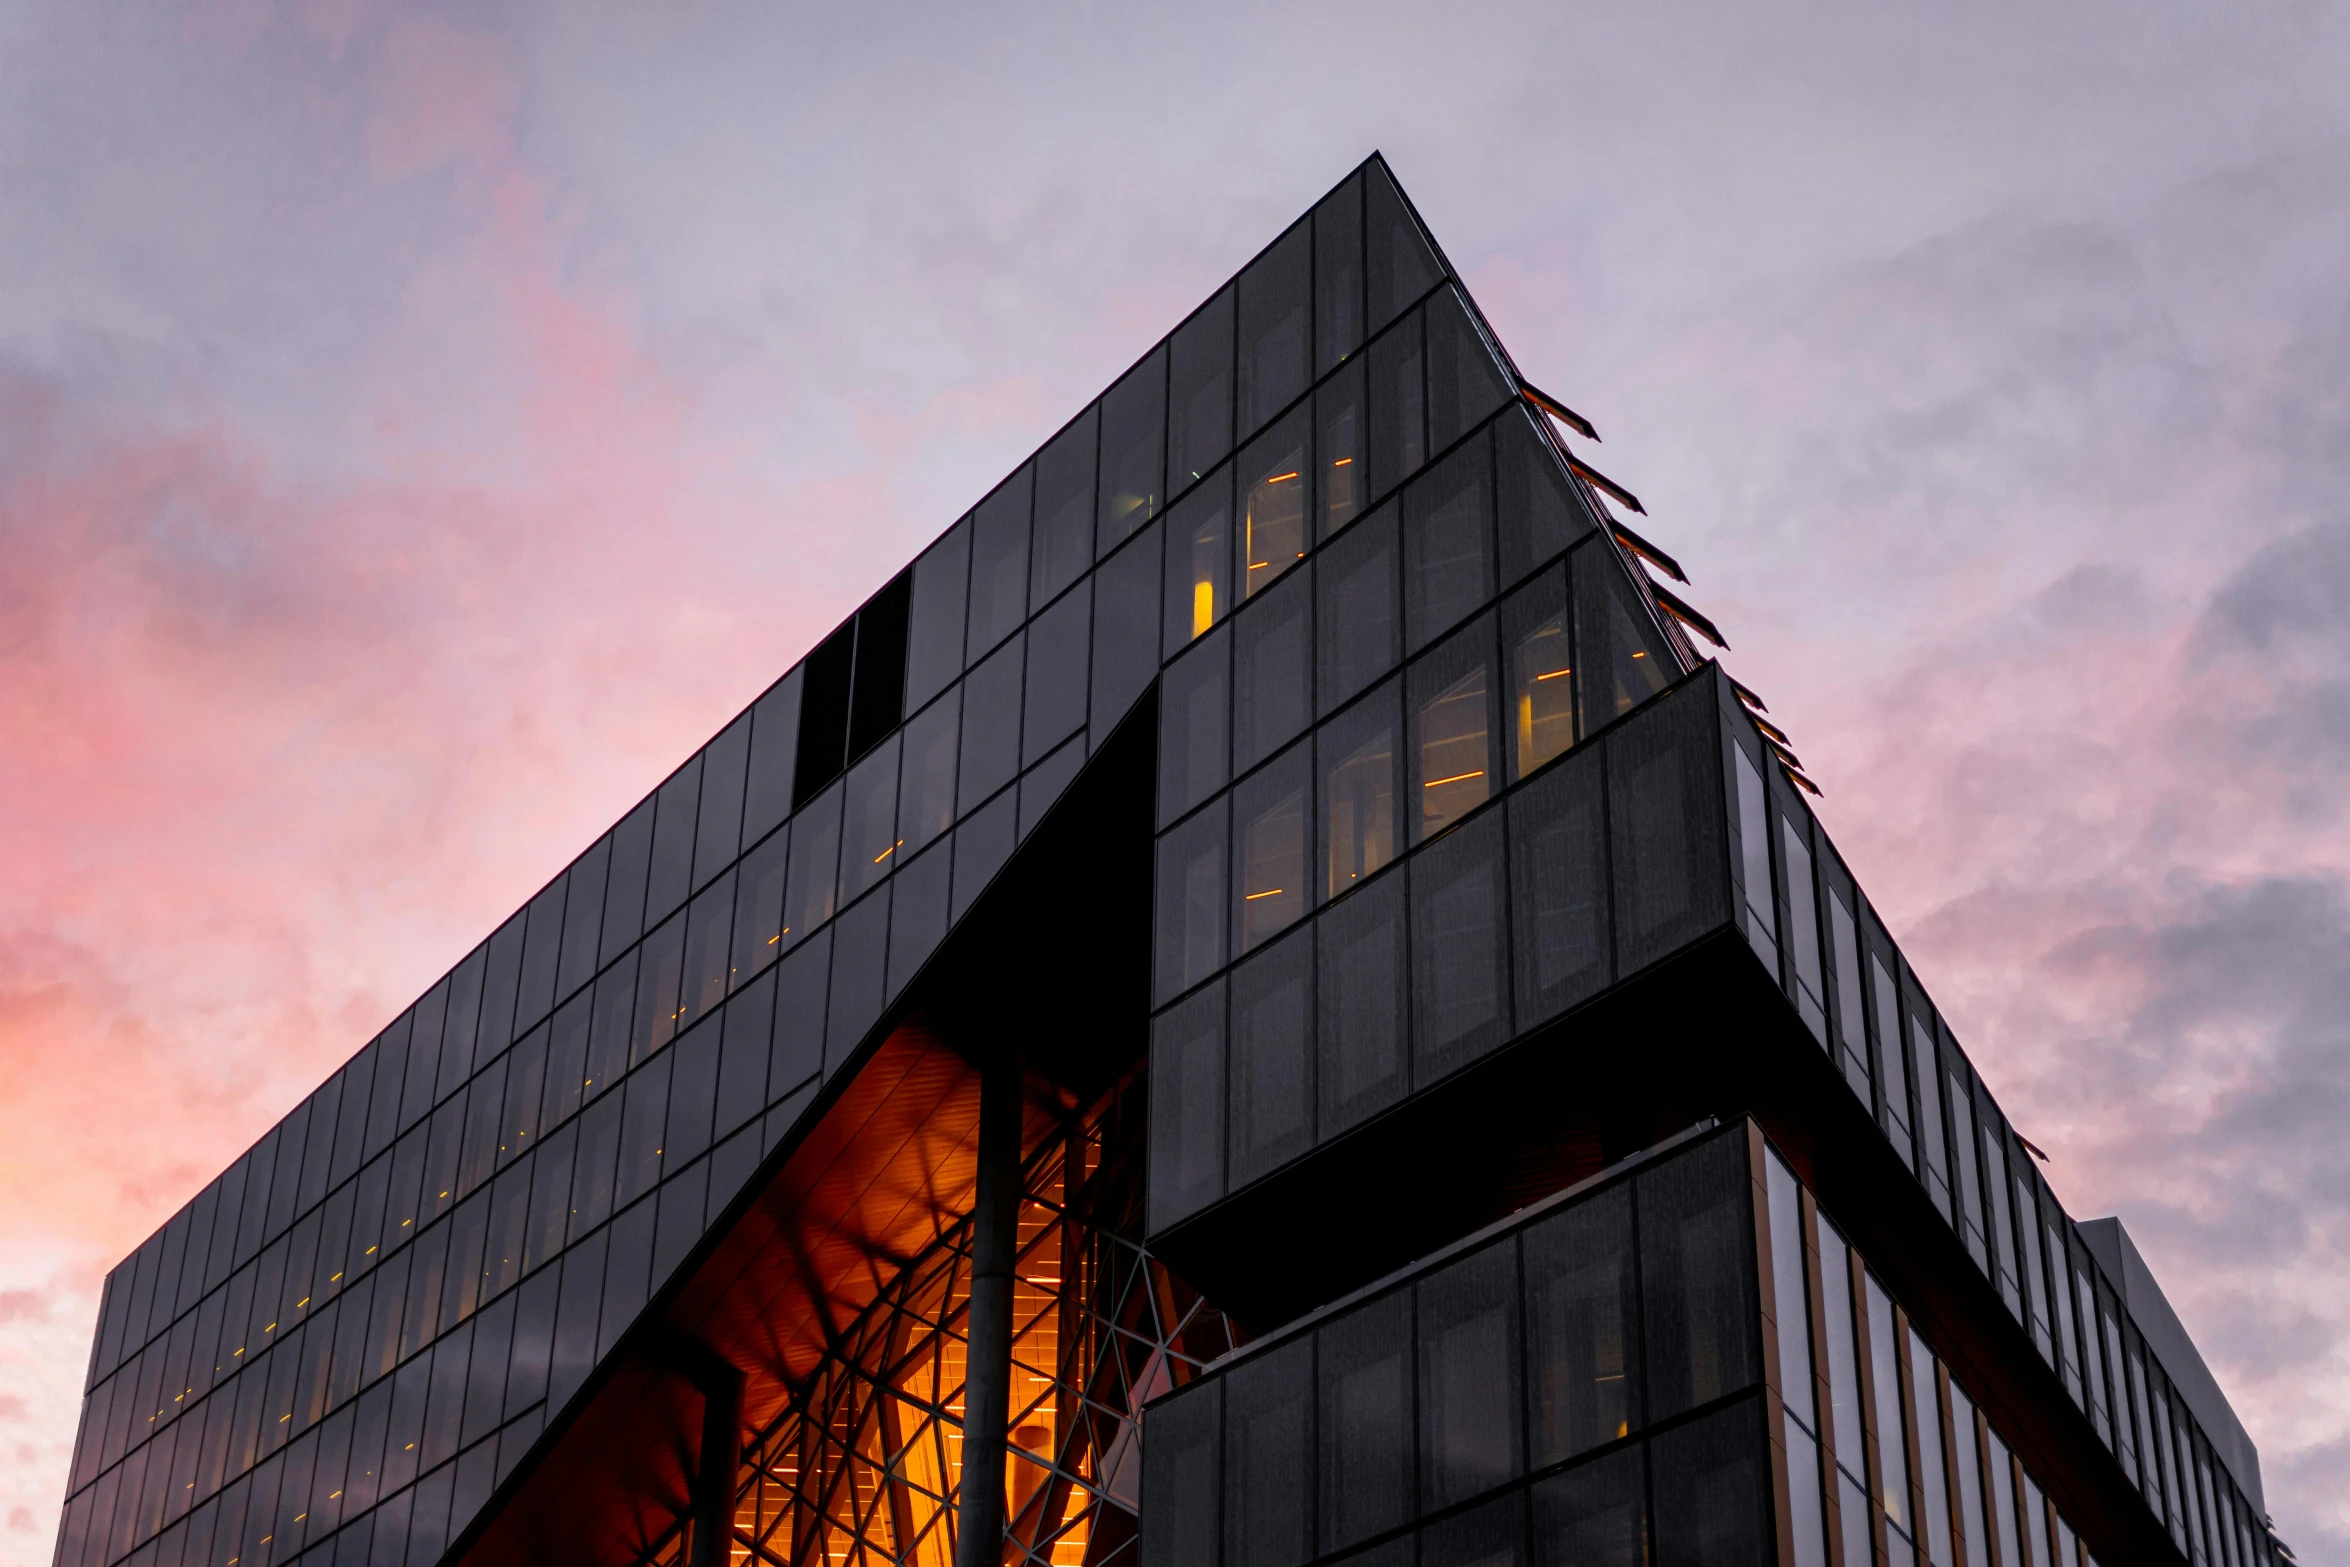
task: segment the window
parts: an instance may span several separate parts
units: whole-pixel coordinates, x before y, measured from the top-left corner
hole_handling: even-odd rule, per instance
[[[1236,1187],[1306,1151],[1312,1145],[1313,1084],[1313,951],[1311,931],[1299,931],[1238,967],[1230,980],[1230,1183]]]
[[[1324,373],[1357,350],[1363,339],[1364,283],[1362,265],[1363,227],[1363,183],[1352,176],[1318,205],[1313,213],[1314,263],[1315,367]]]
[[[1165,611],[1163,619],[1163,652],[1169,657],[1189,642],[1206,634],[1230,609],[1232,534],[1232,470],[1222,469],[1183,496],[1168,515],[1165,543]]]
[[[1237,859],[1235,918],[1238,951],[1245,953],[1301,917],[1309,905],[1307,857],[1312,758],[1311,744],[1301,744],[1241,783],[1233,794]]]
[[[967,812],[1011,780],[1019,770],[1024,640],[1016,636],[974,668],[964,682],[958,809]]]
[[[1766,794],[1760,770],[1742,734],[1731,735],[1737,825],[1741,852],[1740,869],[1745,901],[1745,927],[1749,938],[1775,975],[1778,965],[1775,906],[1773,901]]]
[[[1234,623],[1234,767],[1243,772],[1303,731],[1312,718],[1313,639],[1311,633],[1312,585],[1309,573],[1300,572],[1237,616]]]
[[[1099,500],[1097,556],[1103,557],[1157,515],[1164,504],[1163,471],[1165,394],[1167,361],[1164,350],[1155,349],[1101,399]]]
[[[1629,1186],[1619,1185],[1612,1191],[1570,1205],[1526,1230],[1523,1243],[1529,1355],[1528,1394],[1532,1404],[1533,1466],[1543,1467],[1624,1437],[1641,1424],[1638,1382],[1637,1305]],[[1801,1304],[1801,1276],[1795,1282],[1797,1307]]]
[[[1416,1284],[1420,1392],[1421,1504],[1424,1511],[1445,1507],[1510,1480],[1520,1472],[1517,1249],[1514,1241],[1504,1241],[1454,1262]]]
[[[1754,1288],[1754,1234],[1748,1203],[1747,1145],[1742,1137],[1724,1136],[1638,1176],[1636,1193],[1641,1259],[1648,1416],[1658,1422],[1753,1384],[1760,1377],[1759,1307]]]
[[[1780,819],[1782,846],[1787,880],[1789,944],[1798,1011],[1816,1039],[1826,1044],[1826,1019],[1821,997],[1823,988],[1818,930],[1818,898],[1805,824],[1798,817],[1783,815]]]
[[[1335,898],[1394,859],[1398,837],[1396,776],[1398,764],[1396,690],[1392,683],[1326,724],[1316,737],[1324,847],[1322,896]]]
[[[1312,291],[1312,219],[1297,223],[1246,268],[1238,280],[1238,336],[1237,397],[1241,432],[1253,431],[1304,391],[1311,377],[1309,297]]]
[[[1427,1083],[1498,1045],[1508,1034],[1506,947],[1502,912],[1501,817],[1490,813],[1409,861],[1414,955],[1414,1084]]]
[[[1364,371],[1359,363],[1325,382],[1316,392],[1315,403],[1319,482],[1319,537],[1326,540],[1336,534],[1361,513],[1369,497],[1365,458]]]
[[[1224,1377],[1225,1429],[1223,1530],[1225,1567],[1293,1567],[1311,1555],[1311,1340],[1301,1337],[1238,1364]]]
[[[844,796],[843,843],[840,859],[840,901],[845,906],[879,883],[894,869],[899,846],[895,820],[898,789],[898,738],[894,736],[850,771]]]
[[[1518,1018],[1521,1028],[1555,1015],[1604,987],[1610,975],[1609,916],[1600,758],[1588,754],[1549,773],[1512,796],[1509,801],[1513,922]]]
[[[1315,924],[1318,953],[1317,1061],[1318,1125],[1324,1139],[1355,1124],[1400,1098],[1404,1088],[1407,1032],[1405,1002],[1404,878],[1395,874],[1361,889],[1326,911]]]
[[[1915,1525],[1910,1515],[1909,1472],[1899,1368],[1901,1350],[1890,1299],[1872,1275],[1864,1278],[1878,1454],[1878,1499],[1891,1525],[1907,1536]]]
[[[1373,496],[1386,492],[1419,470],[1427,458],[1420,319],[1416,313],[1372,342],[1365,359],[1367,379],[1369,492]]]
[[[1225,1022],[1223,989],[1220,985],[1209,987],[1158,1018],[1152,1028],[1149,1157],[1150,1224],[1156,1233],[1221,1196],[1224,1189]]]
[[[1329,547],[1319,557],[1314,568],[1318,591],[1318,688],[1320,712],[1331,712],[1400,663],[1398,603],[1398,508],[1388,504]]]
[[[959,523],[915,563],[910,607],[905,700],[909,706],[919,706],[952,681],[964,668],[966,595],[968,582],[971,525],[967,521]],[[767,746],[765,702],[761,703],[759,747]]]
[[[1254,597],[1303,558],[1310,543],[1306,518],[1312,478],[1309,441],[1311,430],[1308,411],[1302,408],[1247,447],[1241,459],[1238,482],[1243,486],[1241,543],[1243,553],[1242,598]]]
[[[1527,412],[1503,418],[1494,426],[1501,582],[1514,583],[1538,566],[1555,558],[1594,527],[1549,440],[1536,427],[1534,414]]]
[[[1170,340],[1168,434],[1170,489],[1179,494],[1232,451],[1234,296],[1228,287],[1175,331]]]
[[[916,716],[904,729],[897,832],[905,841],[905,853],[914,853],[945,831],[955,819],[955,792],[961,693],[955,690]]]
[[[1157,895],[1157,996],[1163,1000],[1182,992],[1222,966],[1225,960],[1225,810],[1221,800],[1160,838],[1158,848]]]
[[[1413,842],[1424,841],[1460,820],[1493,794],[1492,713],[1495,682],[1492,677],[1492,620],[1474,623],[1423,658],[1407,674],[1407,692],[1411,708],[1414,812]]]
[[[1095,473],[1097,410],[1090,407],[1044,447],[1037,458],[1034,543],[1030,603],[1044,605],[1082,574],[1093,560],[1095,509]]]
[[[1575,741],[1572,657],[1565,572],[1555,568],[1521,590],[1502,606],[1502,626],[1508,669],[1511,779],[1516,782],[1569,749]]]
[[[1412,1291],[1401,1288],[1369,1304],[1345,1312],[1317,1331],[1317,1358],[1320,1469],[1318,1486],[1324,1550],[1341,1550],[1405,1522],[1414,1515]]]
[[[1930,1567],[1955,1567],[1955,1561],[1944,1452],[1942,1415],[1936,1361],[1913,1330],[1907,1336],[1919,1445],[1919,1468],[1925,1500],[1925,1548]]]
[[[1019,627],[1026,616],[1033,468],[1025,466],[979,504],[973,515],[973,541],[966,663],[974,661]]]
[[[1221,634],[1186,654],[1166,671],[1161,683],[1159,765],[1159,820],[1164,823],[1181,815],[1222,787],[1228,776],[1228,738],[1229,638]]]
[[[1507,403],[1511,394],[1500,367],[1477,324],[1456,291],[1448,288],[1434,295],[1426,310],[1430,440],[1432,449],[1440,451]]]
[[[1404,492],[1404,520],[1407,651],[1416,651],[1493,597],[1493,554],[1489,443],[1481,436],[1452,453]]]

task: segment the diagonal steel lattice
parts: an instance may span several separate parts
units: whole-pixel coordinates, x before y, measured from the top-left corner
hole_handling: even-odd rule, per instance
[[[1015,1269],[1010,1432],[1005,1481],[1006,1567],[1134,1567],[1140,1469],[1137,1416],[1144,1402],[1186,1382],[1239,1340],[1232,1322],[1142,1250],[1143,1150],[1140,1084],[1131,1080],[1064,1124],[1025,1160]],[[735,1503],[732,1567],[952,1567],[958,1483],[973,1219],[966,1212],[912,1259],[837,1339],[833,1351],[792,1395],[783,1413],[747,1444]],[[649,1555],[654,1567],[680,1567],[690,1559],[690,1525],[682,1520]]]

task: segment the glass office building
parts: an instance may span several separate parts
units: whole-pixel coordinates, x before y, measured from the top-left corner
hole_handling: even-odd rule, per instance
[[[1517,1567],[1778,1563],[1788,1567],[2265,1567],[2276,1559],[2252,1444],[2120,1225],[2071,1217],[1813,815],[1785,738],[1695,641],[1714,630],[1663,582],[1679,569],[1624,520],[1638,502],[1588,462],[1589,424],[1524,381],[1377,157],[1347,177],[113,1270],[103,1297],[56,1567],[716,1566]]]

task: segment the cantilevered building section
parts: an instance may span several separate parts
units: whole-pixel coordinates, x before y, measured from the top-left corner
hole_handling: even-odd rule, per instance
[[[2071,1219],[1811,813],[1787,739],[1689,636],[1719,633],[1657,577],[1680,567],[1623,520],[1639,503],[1590,464],[1590,424],[1523,380],[1377,157],[1344,180],[116,1269],[105,1290],[57,1567],[521,1567],[528,1563],[764,1567],[1239,1567],[1785,1563],[1787,1567],[2268,1567],[2256,1451],[2118,1223]]]

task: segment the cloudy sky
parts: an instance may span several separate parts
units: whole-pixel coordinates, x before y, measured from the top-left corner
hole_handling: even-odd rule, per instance
[[[1634,487],[1828,794],[1825,819],[2077,1215],[2122,1213],[2262,1449],[2272,1510],[2306,1563],[2350,1558],[2350,813],[2350,12],[2280,4],[1488,6],[1126,7],[449,6],[245,1],[134,7],[0,0],[0,1193],[0,1567],[47,1564],[102,1272],[1346,168],[1383,148],[1526,372],[1599,421],[1607,469]]]

